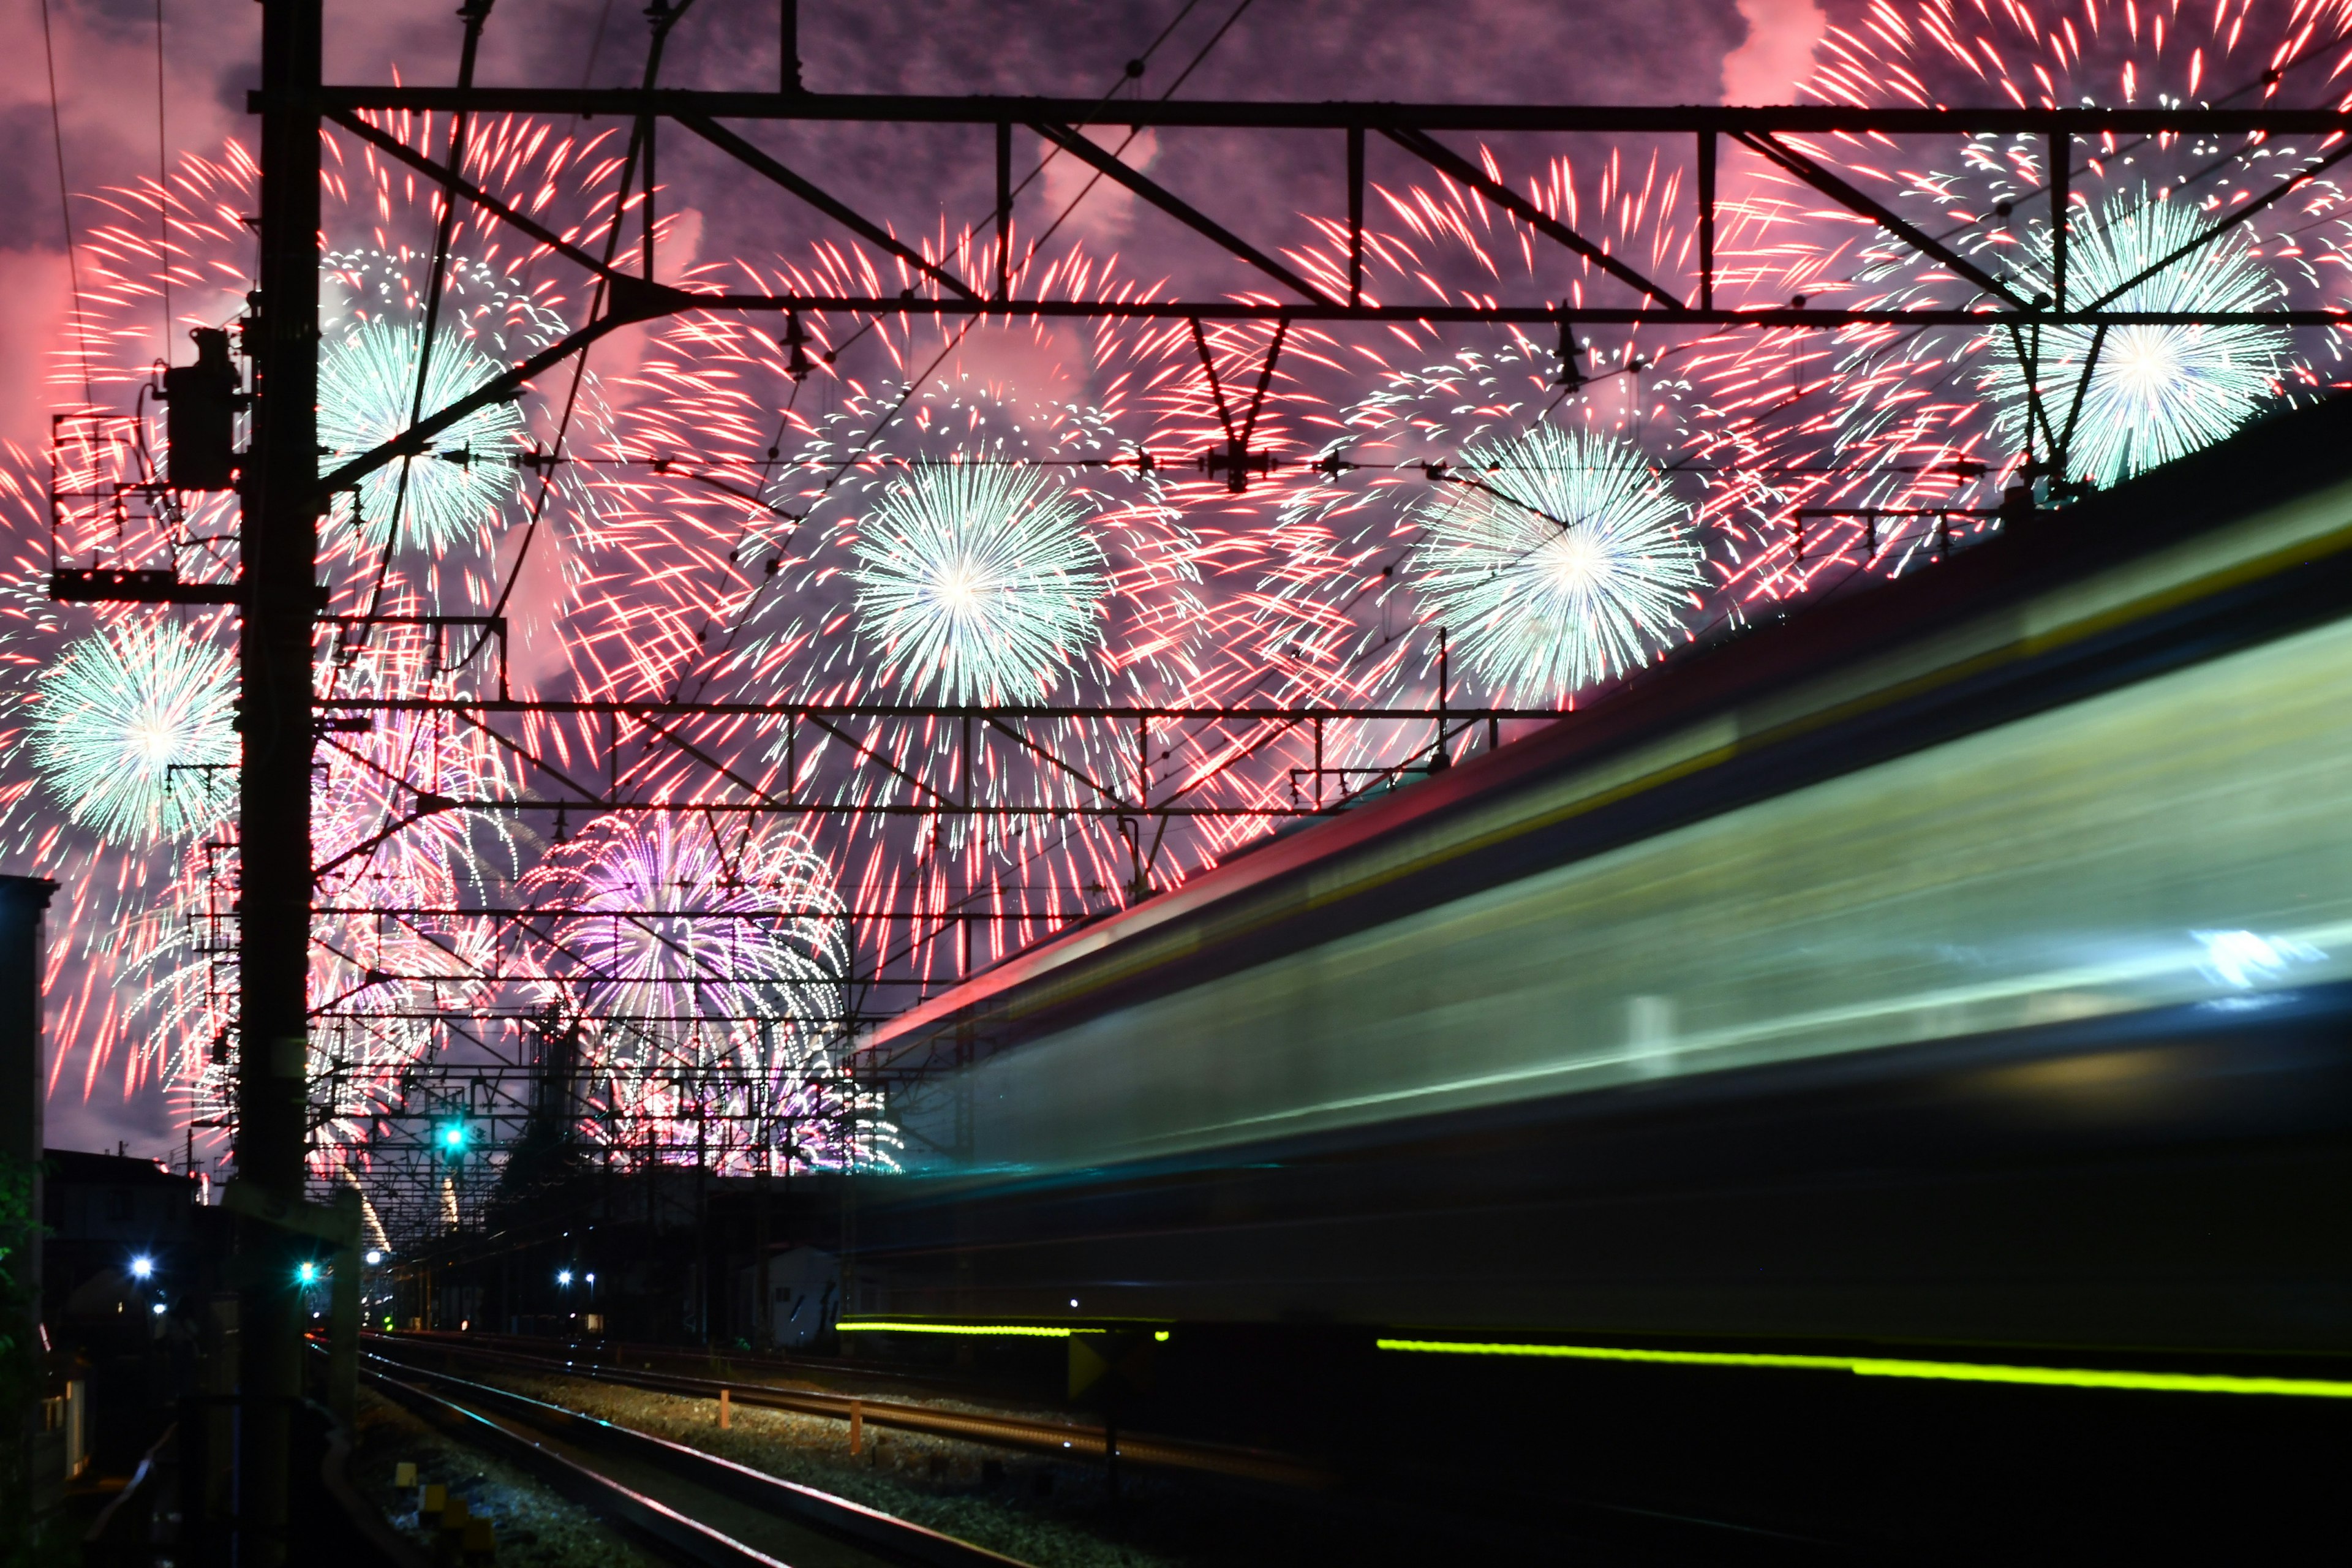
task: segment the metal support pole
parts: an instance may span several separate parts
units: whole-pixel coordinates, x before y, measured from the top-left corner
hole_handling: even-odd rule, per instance
[[[2071,135],[2063,131],[2051,132],[2049,142],[2051,164],[2050,182],[2053,258],[2053,310],[2062,312],[2066,309],[2069,256],[2068,212],[2071,197]]]
[[[642,139],[644,182],[642,199],[641,269],[644,278],[649,284],[656,279],[656,198],[657,191],[656,163],[658,117],[646,115],[640,120],[639,133]]]
[[[1319,715],[1312,721],[1314,795],[1316,809],[1320,810],[1324,804],[1324,775],[1325,766],[1324,720]]]
[[[781,0],[781,46],[780,90],[787,94],[803,90],[798,44],[798,0]]]
[[[362,1226],[361,1194],[356,1187],[346,1185],[336,1190],[333,1202],[344,1225],[348,1244],[340,1247],[332,1261],[328,1388],[329,1409],[348,1432],[355,1416],[362,1263],[360,1240]]]
[[[1352,308],[1360,303],[1363,260],[1362,237],[1363,227],[1363,198],[1365,166],[1365,134],[1362,126],[1351,126],[1347,130],[1349,243],[1349,305]]]
[[[299,1205],[303,1190],[307,1052],[307,979],[311,876],[312,663],[318,510],[317,367],[320,157],[321,0],[263,0],[258,322],[247,337],[254,365],[252,445],[242,468],[244,622],[241,641],[240,910],[236,1176],[272,1206]],[[291,1410],[301,1391],[297,1234],[247,1218],[238,1228],[241,1268],[237,1562],[241,1568],[269,1568],[287,1560]]]
[[[1717,133],[1709,129],[1697,132],[1696,185],[1700,257],[1700,310],[1713,310],[1716,237]]]
[[[1010,298],[1011,229],[1013,217],[1012,160],[1012,124],[1008,121],[999,121],[995,127],[996,217],[996,279],[994,298],[1001,301]]]
[[[761,1163],[754,1175],[753,1314],[751,1327],[755,1351],[764,1353],[773,1348],[772,1288],[769,1276],[770,1237],[770,1153],[772,1147],[772,1132],[763,1142]]]
[[[1433,772],[1447,768],[1451,761],[1447,749],[1446,710],[1448,704],[1450,682],[1450,661],[1448,630],[1442,626],[1438,628],[1439,654],[1438,667],[1439,676],[1435,743],[1431,765]]]

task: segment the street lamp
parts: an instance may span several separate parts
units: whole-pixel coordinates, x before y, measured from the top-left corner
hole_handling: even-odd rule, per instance
[[[559,1285],[568,1288],[572,1281],[572,1272],[568,1268],[559,1271],[557,1278]]]
[[[130,1272],[134,1279],[142,1281],[150,1279],[154,1272],[153,1259],[149,1255],[142,1254],[133,1257],[130,1262]]]

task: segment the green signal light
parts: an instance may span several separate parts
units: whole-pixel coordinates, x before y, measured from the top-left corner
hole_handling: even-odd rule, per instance
[[[461,1124],[454,1124],[445,1129],[442,1137],[443,1143],[448,1148],[455,1149],[461,1148],[465,1142],[465,1130]]]
[[[315,1283],[319,1277],[319,1268],[314,1262],[305,1261],[299,1266],[297,1272],[299,1281],[305,1285]]]

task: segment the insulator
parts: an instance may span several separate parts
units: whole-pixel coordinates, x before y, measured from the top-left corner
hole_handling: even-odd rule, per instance
[[[786,321],[786,331],[782,344],[787,349],[789,356],[785,370],[788,376],[797,381],[814,368],[805,351],[807,338],[797,312],[788,312]]]
[[[1572,393],[1581,387],[1584,379],[1577,363],[1579,351],[1575,341],[1573,322],[1564,317],[1559,323],[1559,356],[1560,367],[1553,384]]]

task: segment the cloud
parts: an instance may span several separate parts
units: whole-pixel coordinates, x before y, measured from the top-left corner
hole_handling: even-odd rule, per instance
[[[1814,0],[1737,0],[1737,9],[1748,26],[1747,40],[1723,58],[1721,102],[1740,105],[1778,105],[1794,101],[1797,87],[1812,74],[1814,49],[1827,33],[1828,16]]]
[[[29,451],[47,450],[49,416],[63,383],[73,380],[69,361],[70,284],[66,258],[60,251],[0,249],[0,300],[8,303],[0,312],[0,365],[9,366],[9,374],[0,379],[0,437]]]
[[[952,383],[965,376],[982,384],[1035,418],[1045,407],[1089,401],[1088,357],[1076,324],[1066,322],[975,327],[932,377]]]
[[[1098,248],[1115,247],[1134,227],[1136,195],[1074,154],[1060,153],[1044,163],[1042,184],[1048,223],[1060,219],[1059,237],[1087,240]],[[1158,154],[1157,132],[1148,128],[1131,135],[1125,126],[1108,125],[1085,128],[1081,134],[1106,152],[1114,152],[1122,165],[1139,172],[1148,169]],[[1041,141],[1039,157],[1045,158],[1055,150]]]
[[[551,510],[533,533],[528,524],[514,525],[500,538],[495,551],[494,579],[503,583],[514,574],[513,588],[506,607],[509,630],[506,652],[509,678],[515,695],[526,699],[551,699],[570,695],[571,652],[562,629],[564,613],[572,594],[563,531]],[[530,540],[529,554],[521,558],[520,574],[514,570],[527,536]]]

